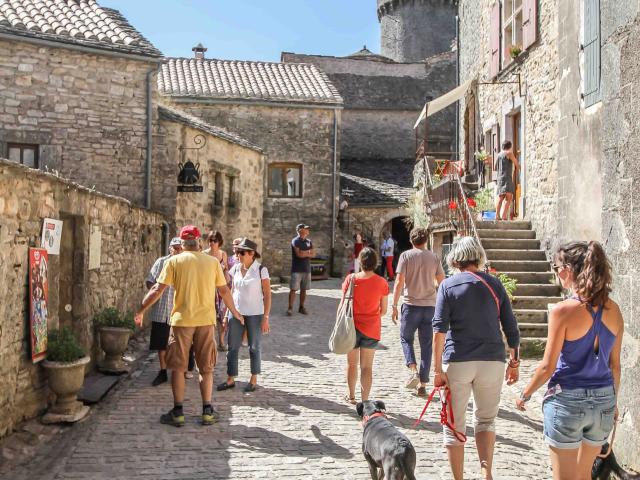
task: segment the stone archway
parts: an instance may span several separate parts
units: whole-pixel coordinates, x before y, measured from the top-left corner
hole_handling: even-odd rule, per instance
[[[378,243],[376,244],[381,246],[383,232],[388,231],[392,232],[392,236],[397,240],[396,236],[399,236],[402,241],[402,245],[401,252],[408,247],[406,247],[405,236],[408,243],[408,234],[410,227],[406,226],[405,231],[398,233],[398,229],[402,230],[403,220],[410,218],[410,215],[406,208],[399,208],[387,211],[384,215],[382,215],[375,226],[374,237]]]

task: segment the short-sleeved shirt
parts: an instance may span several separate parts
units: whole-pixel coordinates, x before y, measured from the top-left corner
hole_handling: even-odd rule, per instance
[[[519,347],[520,336],[517,322],[512,311],[511,304],[505,289],[496,277],[482,272],[476,273],[489,284],[499,300],[499,312],[494,298],[485,284],[467,272],[462,272],[444,280],[439,287],[434,317],[432,322],[434,332],[447,333],[443,355],[443,363],[469,361],[504,361],[506,352],[502,337],[502,331],[506,337],[509,347],[515,348]]]
[[[313,247],[311,240],[309,238],[303,239],[299,236],[298,236],[293,239],[291,243],[292,257],[292,264],[291,273],[311,273],[311,269],[310,258],[299,258],[296,254],[295,247],[302,251],[307,251],[312,249]]]
[[[368,337],[378,340],[381,338],[381,325],[380,302],[383,297],[389,294],[388,282],[377,274],[375,274],[369,278],[355,278],[353,298],[353,307],[354,323],[357,330]],[[351,276],[351,274],[343,282],[342,289],[346,294]]]
[[[171,325],[177,327],[193,327],[215,325],[216,321],[215,294],[216,288],[227,286],[220,262],[215,258],[201,252],[186,251],[168,259],[158,279],[158,283],[171,286],[175,289],[174,302],[171,317]]]
[[[383,257],[393,257],[394,255],[394,249],[395,243],[394,241],[391,237],[384,240],[383,241],[381,247],[381,252]]]
[[[435,254],[428,250],[424,249],[413,248],[402,253],[399,258],[396,273],[404,273],[403,302],[410,305],[417,306],[428,306],[433,307],[436,303],[437,289],[433,281],[437,275],[444,275],[443,267]]]
[[[269,279],[269,274],[267,269],[255,260],[243,277],[240,263],[233,266],[229,273],[231,277],[233,286],[233,297],[234,303],[239,312],[244,316],[260,315],[264,315],[264,298],[262,288],[262,280]]]
[[[152,322],[170,324],[171,312],[173,307],[174,289],[171,287],[167,287],[160,298],[150,309],[150,317]],[[165,263],[171,256],[167,255],[159,258],[155,261],[146,279],[147,282],[155,284],[163,268]]]

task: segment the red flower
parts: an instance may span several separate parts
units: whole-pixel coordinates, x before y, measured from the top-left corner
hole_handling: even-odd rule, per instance
[[[467,198],[467,205],[472,208],[475,208],[477,205],[476,201],[472,198]]]
[[[455,210],[457,208],[457,204],[455,200],[451,200],[448,206],[450,210]]]

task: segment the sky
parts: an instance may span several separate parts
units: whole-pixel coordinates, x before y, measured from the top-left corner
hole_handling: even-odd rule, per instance
[[[282,51],[312,54],[343,56],[356,52],[366,45],[372,52],[379,53],[379,25],[376,13],[376,0],[97,0],[100,5],[119,10],[129,22],[167,56],[178,57],[189,57],[193,55],[191,48],[199,42],[208,48],[206,58],[273,61],[279,61]]]

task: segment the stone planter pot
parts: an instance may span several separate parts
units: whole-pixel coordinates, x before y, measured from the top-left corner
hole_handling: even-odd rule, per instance
[[[123,373],[129,370],[122,360],[122,356],[127,348],[129,339],[132,332],[129,328],[109,327],[99,327],[101,349],[105,352],[105,357],[99,366],[99,370],[109,373]]]
[[[48,415],[52,414],[62,417],[60,421],[75,421],[74,418],[84,407],[82,403],[76,400],[77,394],[80,390],[84,382],[84,378],[85,366],[90,362],[90,357],[86,356],[74,362],[58,362],[46,360],[42,364],[47,373],[49,388],[56,394],[56,401],[49,411]]]

